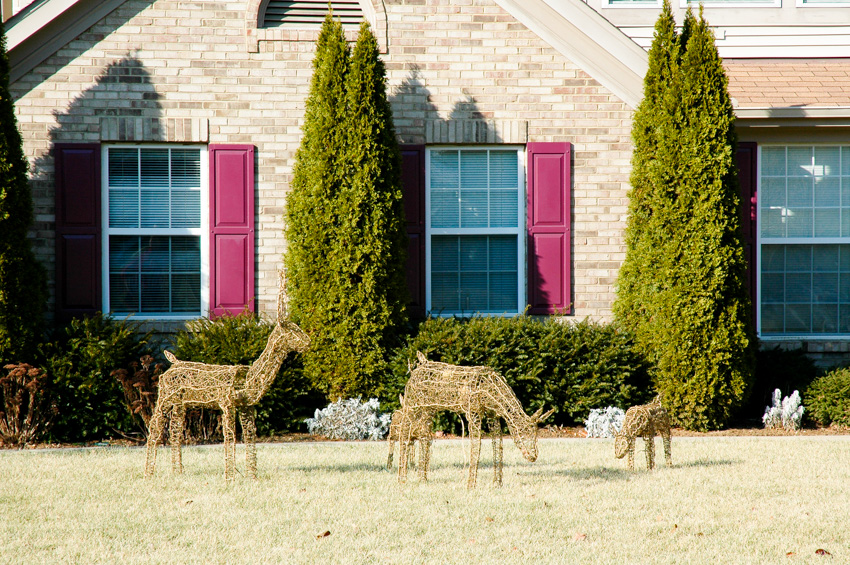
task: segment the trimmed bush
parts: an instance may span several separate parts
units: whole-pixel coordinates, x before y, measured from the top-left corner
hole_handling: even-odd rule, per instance
[[[138,324],[123,320],[117,320],[99,313],[90,317],[75,319],[55,332],[50,343],[43,345],[41,353],[57,407],[58,413],[50,435],[55,441],[88,441],[117,437],[135,432],[136,426],[125,405],[122,385],[111,374],[115,369],[128,366],[156,349],[150,333],[140,334]]]
[[[633,348],[631,339],[611,325],[602,325],[586,320],[575,324],[561,323],[551,318],[540,320],[526,316],[511,318],[432,318],[421,324],[417,335],[411,338],[406,346],[396,352],[392,362],[393,373],[382,393],[386,409],[396,408],[408,378],[408,363],[415,363],[417,350],[432,360],[467,366],[486,365],[501,373],[513,389],[526,412],[530,414],[542,406],[555,408],[557,412],[545,423],[574,425],[582,423],[593,408],[612,406],[624,408],[647,401],[653,397],[645,361]],[[449,418],[436,423],[443,426],[457,420]]]
[[[820,425],[827,426],[834,424],[842,426],[850,426],[850,368],[840,368],[831,371],[813,381],[804,394],[804,400],[810,417]]]
[[[236,316],[222,316],[215,319],[201,318],[188,323],[186,329],[177,333],[173,339],[173,352],[178,359],[213,364],[236,365],[250,365],[259,357],[265,347],[273,326],[272,322],[261,319],[253,313],[246,311]],[[256,422],[258,434],[263,435],[301,430],[305,428],[304,419],[312,413],[314,409],[326,403],[325,397],[305,378],[300,356],[291,353],[284,361],[277,377],[257,407],[257,418]],[[219,415],[216,411],[199,411],[187,420],[195,429],[193,435],[205,434],[201,439],[220,435],[217,426]]]

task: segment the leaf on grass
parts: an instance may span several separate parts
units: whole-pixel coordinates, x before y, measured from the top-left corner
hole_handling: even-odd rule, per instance
[[[816,555],[823,556],[831,556],[832,554],[828,551],[824,549],[817,549],[815,552]]]
[[[331,535],[331,533],[330,531],[326,531],[322,533],[317,535],[316,538],[317,539],[321,539],[327,537]]]
[[[795,552],[791,551],[790,551],[786,553],[786,557],[793,557],[797,554]]]
[[[671,529],[671,530],[669,531],[674,532],[676,531],[678,527],[677,524],[674,524]]]
[[[583,533],[575,533],[573,537],[574,541],[584,541],[587,539],[587,535]]]
[[[189,499],[188,499],[184,501],[184,505],[188,505],[187,506],[193,503],[193,500]]]
[[[484,519],[488,522],[494,522],[494,518],[492,517],[487,517]]]

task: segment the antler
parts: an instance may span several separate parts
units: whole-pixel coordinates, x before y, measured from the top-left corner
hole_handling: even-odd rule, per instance
[[[542,415],[543,409],[542,405],[531,417],[535,422],[541,422],[545,420],[555,412],[555,408],[550,409],[549,411]]]
[[[282,267],[278,272],[279,278],[279,292],[277,310],[278,322],[287,319],[287,304],[288,300],[286,290],[286,278],[285,271]]]

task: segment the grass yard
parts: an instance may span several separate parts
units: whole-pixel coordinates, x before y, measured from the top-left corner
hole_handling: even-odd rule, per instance
[[[850,563],[850,436],[816,437],[722,437],[673,439],[673,468],[664,467],[660,439],[656,440],[659,469],[647,473],[641,439],[636,454],[637,473],[626,472],[625,461],[613,458],[613,439],[543,439],[537,463],[525,462],[509,440],[505,446],[504,487],[492,487],[491,447],[485,440],[477,490],[466,490],[465,441],[441,439],[433,448],[431,481],[421,485],[413,472],[407,485],[397,485],[395,474],[384,470],[386,443],[334,443],[260,444],[258,450],[260,480],[253,482],[240,476],[230,485],[224,484],[222,446],[187,447],[184,451],[185,475],[172,476],[168,450],[160,450],[156,478],[143,480],[144,450],[140,448],[107,448],[0,451],[0,563],[421,563],[498,564],[767,563]],[[238,446],[237,467],[244,470],[244,451]]]

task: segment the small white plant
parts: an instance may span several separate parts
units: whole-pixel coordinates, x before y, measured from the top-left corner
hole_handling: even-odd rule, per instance
[[[618,407],[609,407],[602,409],[592,409],[585,423],[587,437],[611,438],[622,429],[625,414],[623,410]]]
[[[379,413],[380,404],[376,397],[362,403],[360,397],[348,399],[341,399],[331,404],[324,409],[315,411],[314,417],[305,419],[310,433],[334,439],[360,440],[364,439],[375,440],[380,440],[384,438],[388,431],[392,415],[388,413]]]
[[[773,406],[768,406],[762,418],[765,428],[783,428],[789,431],[795,431],[800,429],[803,414],[805,410],[801,403],[801,397],[796,389],[790,397],[782,398],[780,389],[776,389],[773,394]]]

